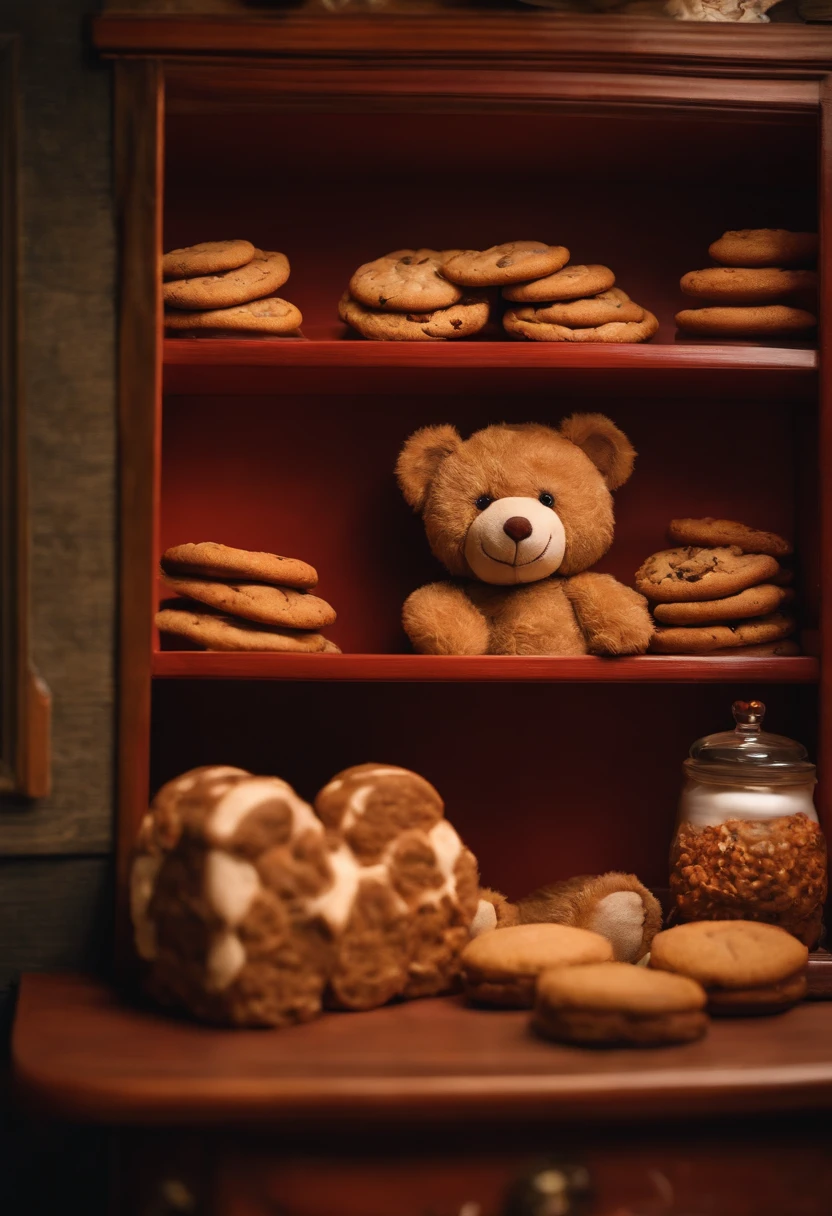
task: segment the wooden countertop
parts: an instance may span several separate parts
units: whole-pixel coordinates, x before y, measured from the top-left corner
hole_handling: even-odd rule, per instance
[[[103,981],[72,975],[31,975],[23,978],[13,1041],[14,1067],[21,1097],[38,1110],[65,1118],[115,1124],[294,1123],[306,1120],[380,1119],[387,1123],[440,1119],[492,1120],[496,1117],[556,1120],[656,1118],[832,1107],[832,1003],[811,1001],[777,1017],[715,1020],[707,1037],[697,1044],[655,1049],[589,1050],[552,1045],[532,1035],[525,1012],[478,1012],[454,997],[410,1002],[360,1014],[330,1013],[309,1024],[280,1031],[223,1031],[180,1021],[125,1002]]]

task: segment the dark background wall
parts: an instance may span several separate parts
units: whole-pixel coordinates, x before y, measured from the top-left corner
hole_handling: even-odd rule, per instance
[[[0,31],[20,34],[21,92],[22,329],[30,482],[33,657],[53,696],[53,794],[41,803],[0,802],[0,1003],[6,1028],[10,1024],[16,976],[23,970],[105,966],[110,935],[110,854],[112,822],[115,529],[115,243],[111,175],[110,71],[88,49],[86,26],[96,0],[4,0],[0,5]],[[0,1078],[0,1211],[95,1213],[104,1178],[102,1143],[93,1135],[41,1130],[35,1136],[12,1110]]]

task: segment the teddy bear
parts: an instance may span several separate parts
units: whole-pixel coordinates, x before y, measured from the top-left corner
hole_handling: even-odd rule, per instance
[[[206,1021],[229,1026],[280,1026],[311,1020],[325,1007],[354,1010],[372,1009],[393,999],[436,995],[453,989],[479,896],[478,863],[444,816],[443,800],[431,784],[414,772],[390,764],[364,764],[342,771],[322,789],[311,807],[285,781],[219,765],[190,770],[161,787],[142,823],[131,867],[131,908],[136,949],[142,963],[144,986],[157,1001]]]
[[[645,598],[610,575],[589,570],[611,546],[614,530],[612,491],[623,485],[632,473],[636,452],[623,432],[602,414],[576,414],[564,420],[558,429],[537,423],[492,425],[464,439],[452,425],[427,426],[411,435],[400,452],[395,473],[407,503],[421,514],[430,547],[456,581],[435,582],[411,593],[403,608],[403,626],[417,652],[438,655],[624,655],[645,653],[654,630]]]
[[[472,938],[491,929],[529,923],[554,923],[592,930],[607,938],[612,943],[615,961],[635,963],[645,959],[650,949],[653,938],[662,927],[662,911],[658,899],[632,874],[610,872],[596,876],[578,876],[540,888],[516,903],[511,903],[501,892],[488,888],[481,888],[477,911],[470,927]]]

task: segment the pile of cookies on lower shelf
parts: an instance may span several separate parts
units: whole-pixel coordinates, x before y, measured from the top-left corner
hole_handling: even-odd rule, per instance
[[[165,328],[173,333],[203,335],[232,333],[297,337],[303,316],[296,306],[274,294],[290,277],[289,259],[281,252],[259,250],[247,239],[207,242],[170,251],[162,259],[164,315]]]
[[[473,1004],[499,1008],[532,1009],[532,1026],[542,1037],[560,1042],[590,1046],[609,1044],[657,1045],[695,1041],[708,1033],[711,1015],[756,1015],[780,1013],[806,997],[808,948],[781,928],[746,920],[689,922],[657,933],[642,965],[615,961],[608,938],[589,930],[553,924],[525,924],[492,930],[472,940],[461,956],[462,989]]]
[[[818,242],[817,233],[793,232],[783,229],[747,229],[727,232],[709,246],[709,254],[719,265],[686,273],[680,281],[682,291],[700,301],[702,306],[682,310],[675,316],[678,328],[701,337],[765,338],[797,337],[811,332],[817,325],[817,274],[813,268],[817,262]]]
[[[651,653],[671,655],[729,655],[788,656],[801,652],[792,637],[797,627],[792,608],[794,593],[789,585],[793,572],[782,562],[793,552],[790,544],[777,534],[757,530],[735,520],[705,519],[672,519],[667,534],[678,546],[655,553],[644,562],[635,575],[635,586],[649,600],[656,627],[650,646]]]
[[[237,549],[212,542],[179,544],[164,551],[160,574],[166,587],[180,597],[164,602],[156,616],[156,624],[161,632],[208,650],[292,653],[340,653],[339,648],[319,631],[334,623],[337,613],[324,599],[310,593],[319,580],[315,568],[302,561],[269,553]]]
[[[613,271],[602,265],[569,265],[570,251],[563,246],[534,241],[511,241],[483,250],[400,249],[358,267],[339,303],[339,318],[368,339],[393,341],[462,339],[482,332],[496,310],[495,289],[502,289],[502,298],[510,304],[503,317],[504,330],[513,338],[549,342],[602,342],[627,343],[647,341],[658,329],[657,319],[616,286]]]

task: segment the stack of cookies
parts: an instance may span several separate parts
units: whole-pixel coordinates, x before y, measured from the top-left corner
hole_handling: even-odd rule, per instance
[[[818,246],[817,234],[776,229],[727,231],[709,247],[709,254],[719,265],[685,274],[680,281],[681,290],[707,305],[680,311],[675,317],[679,329],[702,337],[771,338],[800,336],[813,330],[817,323],[817,276],[815,270]]]
[[[445,276],[443,267],[458,251],[421,248],[397,250],[360,266],[351,277],[349,285],[339,304],[339,318],[367,339],[382,341],[431,341],[464,338],[480,332],[489,320],[490,306],[488,297],[483,291],[468,291]]]
[[[567,264],[569,253],[563,249],[564,258],[560,267],[531,281],[520,282],[503,289],[503,298],[512,303],[503,316],[504,329],[514,338],[550,342],[611,343],[637,343],[649,340],[658,330],[658,321],[654,315],[631,300],[627,293],[615,286],[615,275],[608,267],[596,264]]]
[[[287,282],[290,272],[289,261],[283,253],[260,251],[247,240],[229,240],[203,243],[171,251],[163,256],[162,264],[166,330],[177,332],[205,334],[231,332],[262,335],[297,336],[302,320],[300,310],[287,301],[273,294]]]
[[[208,650],[298,653],[340,653],[340,649],[318,631],[335,622],[336,613],[326,601],[309,593],[317,584],[317,571],[303,561],[262,552],[245,551],[210,542],[176,545],[165,552],[161,562],[163,583],[181,598],[165,602],[155,616],[159,631],[186,640]]]
[[[679,546],[658,552],[646,560],[635,575],[635,586],[649,601],[657,626],[649,647],[653,654],[786,656],[798,654],[800,649],[792,639],[797,623],[790,610],[795,595],[789,586],[793,572],[779,560],[788,557],[792,550],[788,542],[776,534],[753,529],[737,521],[709,518],[671,520],[668,536]]]

